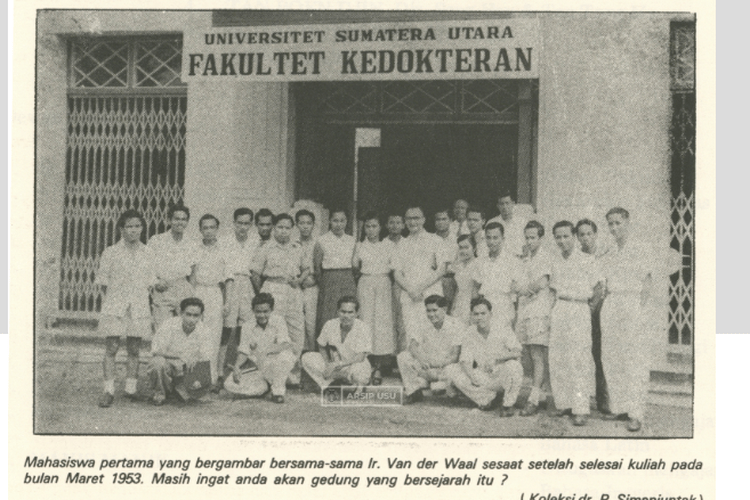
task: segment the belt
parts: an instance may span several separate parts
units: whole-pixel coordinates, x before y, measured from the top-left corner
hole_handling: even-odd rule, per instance
[[[265,277],[265,282],[275,283],[282,284],[288,284],[288,278],[278,277]]]
[[[576,303],[587,304],[589,300],[588,298],[584,299],[579,299],[567,298],[557,297],[557,299],[563,301]]]

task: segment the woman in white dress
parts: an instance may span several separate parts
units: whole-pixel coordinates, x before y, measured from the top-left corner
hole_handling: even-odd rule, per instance
[[[360,319],[372,329],[372,349],[370,359],[373,369],[372,384],[377,385],[382,382],[382,369],[392,365],[393,357],[396,351],[396,337],[393,325],[391,285],[389,274],[391,267],[390,247],[382,243],[379,238],[381,226],[378,216],[371,212],[364,217],[364,239],[356,244],[351,266],[360,273],[357,290],[360,307]]]

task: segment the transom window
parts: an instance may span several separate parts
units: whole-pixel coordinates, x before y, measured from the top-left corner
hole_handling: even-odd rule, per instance
[[[74,89],[138,89],[180,87],[187,85],[180,79],[181,71],[182,37],[178,36],[129,39],[117,38],[78,38],[70,42],[69,88]]]

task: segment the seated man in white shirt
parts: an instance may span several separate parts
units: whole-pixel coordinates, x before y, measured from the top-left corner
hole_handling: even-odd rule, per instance
[[[448,302],[446,298],[439,295],[430,295],[424,301],[427,317],[430,321],[430,325],[425,325],[410,339],[408,349],[397,356],[397,360],[405,391],[405,403],[410,404],[422,400],[423,396],[422,389],[431,387],[435,390],[444,390],[449,389],[450,381],[445,368],[458,362],[462,335],[465,325],[459,320],[447,315]]]
[[[304,354],[301,359],[302,367],[319,386],[323,389],[327,388],[333,381],[342,379],[356,386],[358,390],[370,383],[372,369],[367,357],[371,350],[372,341],[371,336],[371,329],[363,322],[356,317],[359,309],[358,300],[352,296],[344,296],[338,300],[338,317],[327,321],[323,327],[317,341],[319,348],[319,352],[309,352]]]
[[[193,387],[185,387],[183,381],[186,373],[192,370],[198,362],[209,362],[210,354],[206,349],[205,338],[208,334],[202,321],[204,306],[203,302],[194,296],[180,301],[180,316],[167,319],[159,327],[152,342],[152,357],[149,368],[149,375],[155,392],[152,398],[153,405],[162,405],[165,401],[168,394],[176,393],[183,399],[190,399],[194,394],[189,393],[187,389],[197,389]],[[210,380],[207,380],[206,389],[210,386]]]
[[[492,321],[492,305],[482,296],[471,301],[472,325],[465,332],[462,342],[459,364],[453,364],[446,368],[446,372],[455,386],[478,405],[479,409],[485,411],[493,409],[501,391],[503,392],[501,417],[509,417],[515,415],[514,407],[523,381],[523,369],[519,360],[522,352],[522,348],[514,333],[507,325]]]
[[[255,317],[255,324],[250,328],[244,327],[236,361],[231,379],[225,380],[224,387],[227,392],[249,396],[260,396],[268,392],[269,383],[274,403],[283,403],[286,390],[286,383],[296,362],[296,358],[289,335],[285,319],[278,315],[273,314],[274,300],[272,294],[261,292],[252,299],[252,307]],[[242,368],[250,360],[258,370],[243,370]]]

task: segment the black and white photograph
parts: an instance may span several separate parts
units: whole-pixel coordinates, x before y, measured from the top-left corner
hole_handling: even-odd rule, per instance
[[[433,10],[118,10],[44,9],[36,10],[33,228],[34,254],[33,429],[36,436],[257,436],[263,437],[693,439],[703,424],[695,395],[696,340],[715,333],[696,329],[696,207],[702,206],[696,190],[697,95],[699,13],[687,11],[638,12]]]

